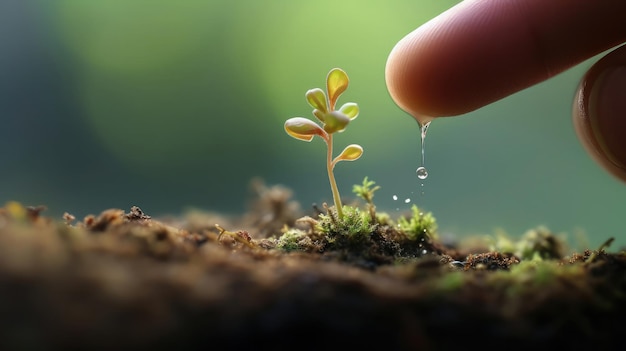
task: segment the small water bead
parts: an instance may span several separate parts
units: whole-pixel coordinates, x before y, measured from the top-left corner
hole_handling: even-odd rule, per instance
[[[397,195],[393,195],[392,197],[394,201],[397,201],[398,200],[398,196]]]
[[[425,167],[421,166],[422,167],[417,168],[416,173],[419,179],[425,179],[428,177],[428,173]]]
[[[409,202],[410,204],[411,199],[409,198],[405,199],[404,202],[408,204]]]
[[[434,120],[434,117],[429,116],[421,114],[417,114],[412,116],[414,117],[414,118],[418,123],[421,126],[428,124],[433,120]]]
[[[432,119],[425,116],[420,116],[425,118],[420,119],[416,118],[420,127],[421,141],[421,162],[420,166],[416,171],[418,178],[422,180],[427,179],[428,173],[425,167],[425,140],[428,129]]]

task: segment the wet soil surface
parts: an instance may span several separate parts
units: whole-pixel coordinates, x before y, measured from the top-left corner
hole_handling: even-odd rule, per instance
[[[479,246],[466,247],[432,241],[411,244],[394,241],[394,230],[381,225],[370,235],[366,258],[346,249],[331,250],[312,239],[311,250],[277,250],[274,235],[293,225],[305,215],[290,199],[287,189],[264,187],[248,213],[236,218],[198,210],[167,218],[154,218],[137,207],[106,210],[78,221],[70,213],[59,219],[45,217],[45,207],[29,207],[10,202],[0,209],[0,350],[195,350],[217,348],[224,350],[303,350],[336,349],[433,350],[492,347],[518,349],[537,346],[580,349],[584,347],[603,348],[623,345],[626,304],[626,254],[601,248],[566,255],[555,250],[549,258],[526,260],[506,252],[491,251]],[[313,210],[306,218],[315,219],[317,215]]]

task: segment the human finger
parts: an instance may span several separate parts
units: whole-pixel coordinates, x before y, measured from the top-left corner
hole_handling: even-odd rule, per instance
[[[392,98],[404,110],[414,116],[452,116],[469,112],[551,77],[584,60],[626,41],[626,25],[623,18],[626,13],[626,0],[525,0],[511,1],[489,0],[465,0],[416,29],[398,42],[389,55],[385,71],[387,87]]]
[[[591,68],[582,79],[576,94],[573,109],[573,122],[579,138],[586,149],[599,164],[619,179],[626,181],[626,44],[608,54],[595,64]]]

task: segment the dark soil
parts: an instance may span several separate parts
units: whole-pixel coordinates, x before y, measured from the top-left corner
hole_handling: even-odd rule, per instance
[[[0,209],[0,350],[258,350],[380,349],[385,350],[455,350],[491,347],[517,349],[532,347],[585,348],[611,348],[623,345],[626,305],[626,256],[623,252],[609,253],[607,247],[565,254],[555,238],[545,237],[552,251],[542,253],[542,259],[523,259],[509,252],[489,251],[484,245],[461,241],[455,243],[426,240],[418,243],[399,240],[394,229],[380,224],[359,252],[337,246],[334,250],[313,239],[310,250],[283,251],[276,248],[276,237],[306,214],[313,221],[320,214],[314,210],[302,212],[287,188],[258,186],[248,213],[236,218],[205,211],[193,211],[168,218],[152,218],[137,206],[127,210],[113,209],[77,221],[70,213],[59,219],[45,217],[45,207],[25,207],[13,202]]]

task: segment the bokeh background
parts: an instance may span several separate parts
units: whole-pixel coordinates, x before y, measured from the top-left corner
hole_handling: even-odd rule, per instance
[[[458,2],[443,0],[319,0],[315,1],[259,0],[120,0],[98,1],[70,0],[7,0],[0,3],[0,202],[15,200],[28,205],[47,205],[47,215],[60,217],[66,211],[80,217],[112,207],[126,209],[135,204],[153,216],[178,214],[192,207],[236,215],[246,211],[252,178],[259,177],[269,185],[281,184],[291,188],[304,209],[332,200],[325,169],[325,146],[319,138],[307,144],[285,135],[283,121],[294,116],[312,117],[303,93],[309,88],[323,87],[326,74],[333,66],[345,69],[352,83],[339,102],[358,102],[362,114],[335,140],[338,151],[351,142],[361,144],[365,151],[360,161],[339,163],[336,174],[344,200],[350,200],[352,186],[367,176],[382,187],[374,197],[379,209],[394,214],[408,210],[413,203],[434,214],[442,232],[458,235],[493,234],[501,230],[515,237],[536,226],[545,226],[581,246],[580,235],[594,246],[615,235],[619,246],[626,242],[624,222],[626,187],[599,168],[585,152],[575,136],[570,117],[574,88],[594,58],[548,81],[466,115],[433,121],[426,140],[426,164],[430,174],[424,183],[416,177],[420,143],[417,123],[394,104],[385,87],[384,68],[388,53],[399,39],[426,21]]]

